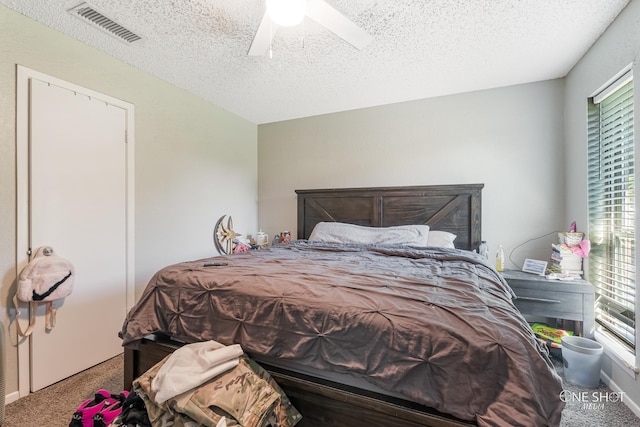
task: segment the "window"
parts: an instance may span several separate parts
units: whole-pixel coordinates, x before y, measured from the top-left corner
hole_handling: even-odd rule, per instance
[[[589,235],[592,245],[589,261],[588,278],[596,288],[596,320],[598,328],[610,333],[627,348],[635,352],[636,339],[635,328],[636,294],[635,277],[635,194],[634,163],[633,102],[633,76],[628,72],[602,92],[589,100],[588,137],[588,181]]]

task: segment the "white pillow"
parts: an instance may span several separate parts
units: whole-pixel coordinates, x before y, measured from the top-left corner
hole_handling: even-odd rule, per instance
[[[447,232],[434,230],[430,230],[428,237],[428,246],[434,246],[448,248],[455,248],[454,241],[457,235]]]
[[[308,240],[329,243],[375,244],[387,244],[419,246],[427,246],[429,231],[429,226],[425,225],[414,225],[383,227],[369,227],[336,222],[320,222],[314,228]]]

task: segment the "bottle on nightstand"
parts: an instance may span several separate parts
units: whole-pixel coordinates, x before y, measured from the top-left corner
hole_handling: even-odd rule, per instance
[[[505,260],[504,251],[502,245],[500,245],[498,250],[496,254],[496,270],[500,272],[504,271],[504,266]]]

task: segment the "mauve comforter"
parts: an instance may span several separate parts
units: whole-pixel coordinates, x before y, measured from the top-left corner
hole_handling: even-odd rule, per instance
[[[473,253],[454,249],[337,245],[298,241],[289,245],[237,255],[181,263],[161,269],[151,280],[139,301],[128,313],[121,334],[124,346],[135,346],[145,335],[160,332],[187,343],[213,339],[225,344],[239,343],[248,354],[298,360],[311,367],[361,376],[381,388],[403,394],[409,399],[466,420],[475,420],[480,425],[559,426],[563,405],[559,397],[563,386],[549,359],[546,349],[538,343],[528,325],[512,302],[512,292],[506,283],[485,260]],[[203,266],[214,261],[228,263],[222,266]]]

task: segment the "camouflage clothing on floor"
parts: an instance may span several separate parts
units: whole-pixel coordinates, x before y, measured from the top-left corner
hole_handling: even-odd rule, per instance
[[[144,400],[152,426],[163,426],[182,427],[203,426],[216,427],[223,417],[228,427],[292,427],[302,418],[298,411],[292,406],[288,398],[269,374],[249,357],[242,356],[237,367],[215,377],[196,388],[169,399],[161,405],[155,404],[155,394],[151,388],[152,381],[160,368],[170,356],[168,356],[146,372],[133,383],[133,388]]]

